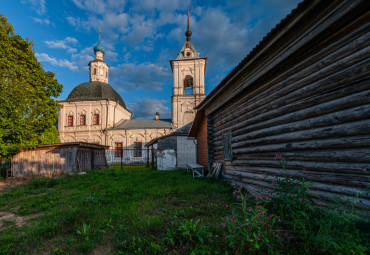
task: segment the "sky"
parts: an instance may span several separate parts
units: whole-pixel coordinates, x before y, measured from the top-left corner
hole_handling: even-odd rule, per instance
[[[186,40],[187,12],[189,6],[191,39],[201,57],[208,57],[205,78],[205,90],[208,95],[219,83],[258,43],[278,23],[297,6],[300,0],[234,0],[230,1],[220,0],[211,1],[189,0],[0,0],[0,13],[6,16],[17,34],[34,41],[35,55],[46,71],[55,73],[56,78],[63,86],[63,91],[57,100],[66,99],[74,87],[81,83],[89,81],[88,63],[95,58],[93,48],[98,42],[98,27],[101,27],[101,43],[106,50],[104,61],[110,66],[109,83],[122,97],[128,109],[134,113],[134,118],[154,118],[156,112],[160,113],[161,118],[171,118],[172,73],[169,61],[176,58]]]

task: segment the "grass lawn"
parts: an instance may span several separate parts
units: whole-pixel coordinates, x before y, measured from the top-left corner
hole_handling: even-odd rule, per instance
[[[220,182],[201,179],[193,179],[185,170],[171,171],[144,170],[106,170],[92,171],[84,175],[69,175],[54,179],[36,179],[27,184],[16,187],[0,195],[0,254],[170,254],[189,254],[197,251],[198,243],[202,243],[202,236],[207,233],[207,241],[202,246],[202,252],[218,251],[223,254],[225,253],[221,226],[222,216],[228,212],[224,205],[233,202],[231,187]]]

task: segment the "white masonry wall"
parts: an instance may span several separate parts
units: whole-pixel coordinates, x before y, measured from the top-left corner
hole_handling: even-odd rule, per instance
[[[197,163],[196,154],[196,150],[197,146],[195,138],[184,136],[177,136],[177,167],[180,168],[186,168],[188,163]]]

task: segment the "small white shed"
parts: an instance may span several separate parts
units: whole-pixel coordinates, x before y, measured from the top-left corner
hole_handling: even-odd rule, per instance
[[[188,163],[196,163],[196,149],[197,147],[195,138],[187,136],[189,132],[192,123],[190,123],[171,133],[171,134],[154,139],[145,145],[148,147],[152,147],[155,151],[156,155],[157,169],[160,170],[173,170],[181,168],[186,168]]]

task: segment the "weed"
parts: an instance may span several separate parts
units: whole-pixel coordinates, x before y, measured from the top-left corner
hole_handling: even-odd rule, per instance
[[[78,235],[86,241],[89,241],[89,238],[91,238],[91,236],[95,234],[95,232],[91,226],[92,225],[88,224],[83,223],[82,227],[76,230],[77,235]]]

